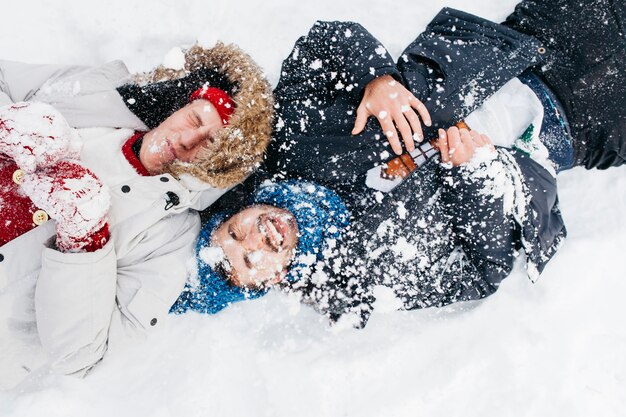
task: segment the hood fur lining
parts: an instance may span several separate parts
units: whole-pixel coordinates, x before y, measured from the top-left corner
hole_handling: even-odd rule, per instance
[[[274,111],[272,90],[261,69],[250,56],[234,44],[225,45],[219,41],[214,47],[207,49],[197,45],[185,51],[186,62],[184,70],[172,70],[161,66],[149,73],[136,76],[133,81],[140,84],[180,78],[195,70],[203,68],[214,68],[226,76],[237,88],[232,98],[236,107],[227,126],[219,131],[216,138],[216,148],[202,150],[193,163],[174,162],[167,167],[166,171],[177,177],[187,174],[191,175],[217,188],[228,188],[241,182],[259,166],[271,138]]]

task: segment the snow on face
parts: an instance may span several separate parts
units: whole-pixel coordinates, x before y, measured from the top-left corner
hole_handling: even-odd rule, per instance
[[[231,281],[235,285],[246,287],[256,287],[279,280],[292,260],[297,242],[297,225],[293,216],[288,211],[267,205],[255,205],[245,209],[228,219],[214,231],[211,241],[212,245],[221,247],[232,268]]]
[[[261,262],[263,258],[263,254],[262,252],[257,250],[258,251],[253,251],[248,254],[248,258],[252,266],[253,265],[257,265]]]
[[[208,101],[200,99],[187,105],[173,114],[158,126],[144,136],[139,155],[140,160],[149,173],[153,175],[164,173],[169,165],[174,162],[191,163],[202,149],[215,146],[215,139],[219,130],[224,127],[217,111],[213,111],[213,105]]]

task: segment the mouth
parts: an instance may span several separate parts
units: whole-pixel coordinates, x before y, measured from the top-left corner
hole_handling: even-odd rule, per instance
[[[272,249],[277,252],[282,252],[285,248],[287,234],[289,230],[289,226],[285,220],[278,216],[266,215],[259,216],[259,229],[262,234],[267,240],[267,242]]]
[[[172,162],[177,159],[178,159],[176,152],[176,151],[169,138],[165,138],[164,144],[165,146],[164,152],[168,162]]]

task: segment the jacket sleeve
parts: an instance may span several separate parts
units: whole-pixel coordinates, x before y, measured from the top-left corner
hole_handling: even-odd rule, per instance
[[[85,70],[88,67],[74,66],[50,65],[29,64],[12,61],[0,60],[0,89],[11,102],[27,101],[32,99],[37,92],[42,88],[47,81]]]
[[[449,301],[476,299],[485,297],[496,291],[500,283],[510,272],[513,266],[518,235],[518,227],[515,219],[518,211],[523,209],[519,205],[527,205],[526,196],[521,188],[521,182],[511,170],[513,163],[506,154],[498,154],[494,159],[475,167],[465,165],[448,169],[442,168],[443,173],[442,206],[450,221],[456,246],[460,251],[456,254],[462,264],[469,262],[469,267],[451,268],[462,275],[467,274],[465,278],[467,285],[459,287],[460,291]]]
[[[71,126],[76,128],[97,127],[118,127],[145,130],[145,126],[128,108],[115,88],[130,77],[128,71],[122,61],[113,61],[97,67],[66,65],[42,65],[0,60],[0,104],[8,104],[21,101],[40,101],[51,105],[61,112]]]
[[[428,136],[436,137],[436,129],[440,127],[446,128],[467,116],[507,82],[531,66],[537,65],[542,61],[541,44],[537,39],[477,16],[450,8],[443,8],[428,25],[404,51],[398,60],[398,68],[405,84],[428,108],[433,120],[433,126],[425,131]]]
[[[368,83],[381,75],[390,74],[399,79],[399,75],[394,62],[385,48],[364,28],[359,24],[351,22],[329,22],[317,21],[306,36],[301,37],[296,43],[290,55],[283,62],[280,79],[274,93],[278,104],[277,131],[283,129],[294,132],[306,131],[311,135],[326,117],[324,110],[336,100],[349,100],[358,105],[363,90]]]
[[[110,347],[124,339],[140,336],[159,327],[174,302],[182,290],[186,277],[186,261],[193,257],[195,240],[199,231],[199,217],[195,212],[182,215],[170,216],[137,237],[138,244],[120,259],[115,247],[115,230],[106,246],[94,253],[63,253],[47,248],[43,254],[42,267],[36,288],[35,303],[38,331],[42,345],[49,355],[53,369],[58,372],[82,376],[98,362]]]
[[[440,166],[437,160],[432,160],[403,181],[398,187],[386,194],[383,200],[352,225],[352,235],[345,240],[342,251],[355,261],[334,278],[333,285],[338,285],[340,302],[333,300],[335,308],[341,312],[366,311],[360,316],[366,320],[376,295],[373,287],[380,285],[391,288],[404,309],[439,307],[460,301],[480,299],[492,294],[512,269],[518,233],[511,202],[524,196],[516,194],[507,155],[499,155],[476,166],[466,166],[447,168]]]
[[[525,249],[529,277],[534,280],[557,249],[565,235],[565,230],[556,199],[556,181],[545,169],[528,157],[515,151],[500,149],[496,154],[479,163],[472,161],[467,165],[448,169],[440,166],[442,183],[439,203],[434,205],[435,211],[442,210],[444,214],[442,221],[427,226],[442,229],[433,238],[427,239],[426,252],[433,248],[432,256],[422,258],[425,268],[416,270],[415,260],[411,259],[409,268],[399,268],[405,277],[407,271],[424,274],[427,279],[403,281],[400,286],[404,286],[401,296],[407,309],[446,305],[453,302],[480,299],[493,294],[511,271],[519,248]],[[436,240],[443,238],[449,241],[445,244],[436,244]],[[436,220],[436,214],[432,211],[427,214]]]
[[[465,255],[482,280],[481,290],[476,294],[481,298],[496,291],[500,283],[511,271],[517,250],[521,248],[525,251],[527,274],[534,282],[561,245],[567,233],[558,205],[556,179],[548,171],[522,152],[500,149],[496,159],[475,169],[464,167],[453,167],[444,178],[443,204],[452,221],[454,232],[462,246]]]
[[[13,103],[13,101],[10,96],[10,91],[8,87],[8,85],[5,79],[4,73],[1,69],[0,72],[0,106],[8,105],[12,103]]]
[[[557,189],[556,178],[547,171],[544,167],[522,151],[514,150],[509,153],[514,159],[524,186],[526,196],[524,210],[519,212],[515,219],[519,229],[518,246],[524,249],[528,277],[534,282],[538,279],[548,263],[564,242],[567,232],[560,210]]]

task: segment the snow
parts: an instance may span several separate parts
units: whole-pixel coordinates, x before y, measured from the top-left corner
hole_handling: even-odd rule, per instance
[[[200,259],[208,265],[214,268],[221,264],[225,259],[225,255],[223,251],[220,247],[216,246],[206,246],[201,249],[198,254]],[[228,240],[224,243],[227,244],[233,242],[232,240]]]
[[[0,393],[0,415],[4,417],[197,416],[460,416],[622,416],[626,407],[626,318],[624,256],[626,245],[626,167],[602,172],[577,169],[559,175],[560,203],[569,232],[567,241],[536,284],[530,283],[521,264],[503,284],[497,293],[484,301],[422,311],[390,312],[378,308],[365,329],[356,331],[348,325],[329,327],[323,318],[292,298],[274,292],[260,299],[232,306],[215,316],[175,315],[147,340],[110,353],[85,380],[50,375],[19,391]],[[290,2],[282,0],[228,2],[224,0],[175,2],[149,0],[96,2],[65,0],[53,3],[13,2],[4,6],[5,17],[0,30],[1,58],[31,62],[97,64],[122,58],[133,72],[147,70],[164,60],[168,50],[197,41],[208,46],[218,39],[239,44],[264,67],[272,84],[278,81],[281,63],[298,37],[306,33],[315,19],[357,21],[368,27],[395,58],[444,4],[500,21],[514,7],[513,0],[459,0],[420,2],[396,0],[391,8],[387,2],[341,1]],[[393,300],[381,296],[381,303],[392,306]]]
[[[390,247],[391,250],[397,257],[401,262],[406,262],[417,257],[419,253],[418,249],[410,243],[408,242],[406,238],[402,236],[398,238],[398,239],[394,245]]]
[[[88,244],[90,235],[99,230],[104,226],[110,205],[110,192],[93,173],[76,162],[63,160],[53,169],[26,174],[21,185],[24,193],[30,197],[35,205],[44,209],[53,218],[57,219],[56,228],[58,239],[57,246],[65,251],[78,251]]]
[[[176,70],[180,70],[184,69],[185,59],[183,50],[179,47],[174,47],[164,56],[162,64],[167,68],[170,68]]]
[[[61,114],[51,106],[43,103],[26,103],[22,102],[11,105],[0,106],[0,116],[3,140],[0,146],[0,153],[11,156],[25,172],[33,172],[38,167],[45,167],[51,165],[64,158],[76,158],[79,154],[82,144],[80,137],[75,130],[70,128]]]

